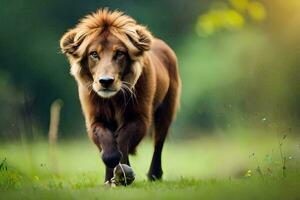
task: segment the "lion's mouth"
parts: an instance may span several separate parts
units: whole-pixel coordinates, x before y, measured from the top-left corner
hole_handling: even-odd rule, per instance
[[[106,98],[108,98],[114,95],[119,91],[117,90],[108,88],[105,88],[98,90],[97,93],[99,96]]]
[[[104,88],[98,91],[107,92],[116,92],[118,90],[108,88]]]

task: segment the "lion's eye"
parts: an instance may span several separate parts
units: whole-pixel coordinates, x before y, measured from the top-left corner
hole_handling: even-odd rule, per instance
[[[90,53],[90,57],[95,60],[99,60],[100,58],[97,52],[95,51],[94,51]]]
[[[125,54],[125,52],[121,51],[116,51],[115,56],[117,58],[122,58]]]

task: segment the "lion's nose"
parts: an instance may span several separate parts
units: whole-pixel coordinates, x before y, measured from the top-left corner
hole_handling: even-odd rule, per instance
[[[106,88],[110,86],[114,81],[114,78],[110,76],[103,76],[101,77],[100,77],[99,81],[102,86]]]

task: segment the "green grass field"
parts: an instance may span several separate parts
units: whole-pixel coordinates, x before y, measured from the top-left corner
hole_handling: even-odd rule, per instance
[[[100,159],[98,151],[92,143],[86,138],[66,141],[59,141],[55,149],[50,150],[48,143],[44,141],[12,143],[1,143],[0,148],[0,161],[1,165],[0,174],[0,199],[123,199],[193,199],[197,198],[208,199],[300,199],[300,142],[299,137],[289,135],[285,136],[268,133],[256,132],[255,134],[245,133],[238,136],[232,136],[235,134],[218,133],[213,136],[203,136],[198,138],[179,140],[168,139],[163,154],[164,181],[151,183],[146,180],[146,173],[148,169],[152,153],[152,147],[151,142],[146,140],[139,146],[138,153],[135,157],[131,157],[131,163],[136,175],[136,181],[128,187],[107,188],[103,185],[104,167]]]

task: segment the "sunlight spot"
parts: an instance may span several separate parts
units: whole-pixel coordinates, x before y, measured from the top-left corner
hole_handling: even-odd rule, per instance
[[[256,21],[263,21],[266,17],[266,12],[264,7],[261,3],[257,2],[249,2],[247,9],[248,12],[251,18]]]

